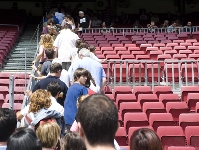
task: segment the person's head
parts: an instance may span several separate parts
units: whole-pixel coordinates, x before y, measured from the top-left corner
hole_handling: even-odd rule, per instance
[[[79,82],[81,85],[85,85],[88,77],[89,75],[89,71],[83,68],[79,68],[75,70],[74,75],[73,74],[74,80],[75,82]]]
[[[45,108],[49,108],[51,105],[50,93],[44,90],[40,89],[37,90],[31,94],[30,99],[30,103],[29,112],[37,113],[40,109]]]
[[[88,49],[88,43],[84,41],[83,40],[80,44],[80,49],[84,48]]]
[[[66,23],[64,26],[64,29],[68,29],[72,30],[72,26],[70,24]]]
[[[7,108],[0,108],[0,142],[7,142],[9,138],[15,130],[17,124],[17,120],[16,115],[14,111]]]
[[[77,100],[77,107],[79,107],[80,103],[84,101],[83,100],[89,96],[88,93],[87,95],[83,95],[79,96],[79,98]]]
[[[173,27],[176,27],[177,25],[176,21],[173,21],[172,24]]]
[[[78,123],[80,136],[81,136],[84,141],[84,142],[93,147],[101,145],[106,146],[114,146],[114,140],[115,134],[118,128],[118,111],[113,101],[112,101],[105,95],[95,94],[88,97],[80,104],[76,117]]]
[[[90,45],[90,50],[89,48],[90,52],[95,53],[96,51],[96,49],[94,45]]]
[[[62,69],[62,65],[56,62],[54,64],[53,62],[50,66],[50,74],[54,74],[58,77],[60,77]]]
[[[51,18],[47,20],[47,25],[53,25],[53,23],[54,19]]]
[[[154,26],[155,24],[155,22],[153,21],[151,21],[151,25]]]
[[[79,11],[79,16],[82,17],[84,16],[84,12],[83,11]]]
[[[45,50],[46,57],[49,59],[53,59],[54,57],[54,49],[50,48],[49,48]]]
[[[161,142],[161,141],[157,135],[153,130],[146,128],[142,128],[137,130],[131,135],[130,142],[130,150],[162,150],[163,148]]]
[[[165,25],[168,25],[169,23],[168,19],[167,21],[166,19],[164,22]]]
[[[72,21],[73,18],[69,15],[66,15],[65,17],[67,22],[70,21]]]
[[[62,138],[61,143],[61,150],[86,150],[86,149],[85,145],[83,141],[79,135],[78,133],[72,132],[68,132],[70,133],[66,133],[66,135]]]
[[[77,39],[75,44],[76,48],[80,48],[80,44],[84,41],[81,39]]]
[[[53,48],[53,44],[54,42],[53,37],[49,34],[44,34],[41,36],[40,45],[41,45],[45,46],[43,47],[47,49],[49,48]]]
[[[36,131],[36,134],[37,136],[40,140],[42,144],[42,147],[49,148],[55,148],[58,142],[60,135],[61,131],[59,126],[56,122],[52,121],[51,122],[47,122],[41,123],[40,121],[40,124]]]
[[[40,141],[37,137],[33,129],[27,128],[20,130],[12,134],[9,139],[7,145],[7,150],[15,150],[13,149],[20,150],[42,150],[42,145]]]
[[[187,26],[192,26],[192,23],[189,21],[187,24]]]
[[[90,57],[90,51],[88,49],[84,48],[83,48],[79,51],[78,55],[79,53],[79,58],[88,57]]]
[[[50,92],[53,97],[57,97],[61,91],[61,87],[59,83],[57,81],[54,81],[50,82],[47,86],[47,91]]]
[[[106,27],[106,23],[104,21],[102,24],[102,27]]]

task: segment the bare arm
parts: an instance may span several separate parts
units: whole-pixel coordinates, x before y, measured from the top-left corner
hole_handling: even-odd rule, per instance
[[[54,47],[55,54],[55,58],[59,57],[58,56],[58,48],[56,47]]]
[[[22,119],[24,117],[19,110],[16,114],[18,120]]]
[[[103,89],[104,91],[104,87],[106,84],[106,78],[102,78],[102,83],[101,90],[100,91],[102,95],[104,93]]]
[[[36,58],[34,62],[36,62],[40,60],[43,54],[43,47],[42,44],[39,48],[39,53]]]

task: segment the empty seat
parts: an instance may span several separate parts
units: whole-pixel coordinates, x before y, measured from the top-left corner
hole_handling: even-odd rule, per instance
[[[193,83],[198,81],[198,69],[197,65],[193,62],[190,64],[184,64],[184,62],[181,66],[181,70],[182,78],[184,82],[193,82]]]
[[[164,107],[166,107],[166,103],[169,102],[180,102],[180,100],[178,94],[160,94],[159,97],[159,101],[163,103],[164,105]]]
[[[185,135],[187,140],[187,144],[188,146],[199,147],[199,141],[198,143],[199,139],[199,126],[187,126],[185,129]]]
[[[16,111],[20,111],[22,106],[22,104],[20,103],[14,103],[14,110]],[[10,104],[8,103],[3,103],[2,108],[10,108]]]
[[[135,86],[134,85],[133,92],[138,100],[138,95],[141,94],[152,94],[153,93],[151,87],[149,86]]]
[[[129,86],[115,86],[114,89],[114,97],[117,98],[117,94],[131,94],[132,92],[132,88]]]
[[[119,127],[115,135],[115,139],[118,143],[120,146],[126,146],[127,144],[126,132],[124,127]]]
[[[199,93],[199,86],[182,86],[181,89],[181,93],[182,101],[187,102],[187,99],[188,93]]]
[[[124,102],[137,102],[137,100],[135,96],[135,94],[117,94],[116,101],[116,105],[118,108],[119,110],[120,108],[120,104]]]
[[[130,112],[142,112],[142,110],[140,104],[141,103],[135,102],[124,102],[120,104],[120,115],[123,121],[124,117],[124,114]]]
[[[180,114],[179,119],[179,124],[182,128],[185,132],[185,128],[188,126],[199,126],[199,114],[197,113],[183,113],[185,114]]]
[[[180,59],[187,58],[187,55],[185,54],[174,54],[173,57],[175,59],[182,60]]]
[[[124,126],[126,129],[126,131],[128,131],[130,127],[138,127],[145,126],[149,126],[149,121],[148,123],[147,115],[145,113],[141,113],[142,112],[138,113],[125,113],[124,116]]]
[[[195,107],[197,102],[199,102],[199,93],[188,93],[187,99],[187,103],[190,110],[191,111],[195,111]]]
[[[193,147],[183,146],[172,146],[168,147],[168,150],[197,150]]]
[[[115,101],[114,95],[112,94],[106,94],[106,96],[108,96],[111,100]]]
[[[139,101],[142,107],[143,105],[143,103],[146,102],[158,102],[158,98],[156,94],[139,94],[138,97],[138,103]]]
[[[147,102],[143,103],[143,112],[145,112],[146,113],[148,118],[149,118],[150,114],[153,113],[166,113],[166,109],[164,107],[163,103],[159,102]]]
[[[152,126],[155,132],[156,130],[157,132],[157,128],[160,126],[174,126],[174,123],[172,115],[169,113],[151,113],[149,117],[149,122],[151,127]]]
[[[179,115],[182,113],[189,113],[189,109],[186,103],[187,102],[167,102],[166,105],[166,109],[167,113],[171,113],[173,117],[174,122],[175,121],[178,121],[179,119]]]
[[[147,77],[148,81],[149,82],[153,82],[151,81],[155,82],[153,81],[157,82],[161,82],[162,80],[162,75],[163,77],[161,66],[160,68],[160,64],[155,64],[151,63],[153,64],[147,64],[147,71],[148,79]]]
[[[130,79],[130,81],[135,82],[137,81],[142,82],[146,79],[144,79],[145,75],[145,72],[144,65],[140,63],[138,64],[137,64],[133,63],[135,64],[130,64],[129,67],[129,71],[128,71]]]
[[[184,146],[186,145],[185,140],[185,136],[181,127],[177,126],[160,126],[159,128],[158,126],[157,133],[161,140],[162,144],[164,148],[164,149],[168,149],[169,146]]]
[[[172,86],[155,86],[153,90],[153,93],[157,95],[159,97],[160,94],[173,94],[171,87]]]

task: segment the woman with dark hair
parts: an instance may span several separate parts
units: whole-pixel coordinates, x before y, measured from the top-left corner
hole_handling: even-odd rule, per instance
[[[32,129],[28,128],[26,128],[21,130],[20,130],[12,134],[9,139],[7,143],[7,150],[42,150],[42,145],[40,141],[37,137],[35,133]]]
[[[88,94],[88,90],[86,86],[86,83],[89,76],[89,71],[86,71],[88,70],[82,68],[78,68],[74,73],[74,83],[68,89],[65,101],[64,108],[64,117],[66,125],[67,130],[70,130],[70,128],[72,124],[75,120],[75,118],[77,111],[77,105],[76,107],[77,100],[79,96]]]
[[[70,133],[66,133],[66,135],[62,138],[61,143],[62,143],[61,146],[61,150],[86,150],[85,144],[84,143],[80,136],[76,133],[74,132]]]
[[[157,135],[153,130],[146,128],[142,128],[137,130],[131,135],[130,142],[130,150],[163,150],[162,144],[161,141]]]

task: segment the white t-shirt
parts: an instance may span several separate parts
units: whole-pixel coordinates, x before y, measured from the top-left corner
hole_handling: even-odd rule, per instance
[[[77,54],[78,48],[72,48],[71,50],[72,62],[76,61],[74,60],[79,56]],[[76,57],[76,55],[77,55],[77,56]]]
[[[57,37],[54,42],[54,46],[58,48],[58,58],[61,59],[62,62],[71,62],[70,58],[71,54],[71,49],[74,48],[75,48],[75,44],[77,39],[79,39],[78,35],[74,33],[69,29],[63,29]]]
[[[68,73],[69,72],[64,69],[62,69],[61,76],[60,75],[60,80],[64,82],[67,86],[69,88],[70,77]]]
[[[64,115],[64,110],[63,106],[60,105],[54,97],[50,97],[51,99],[51,103],[52,103],[50,107],[47,109],[51,110],[55,110],[61,114],[63,117]],[[27,114],[28,118],[30,118],[32,120],[34,120],[35,119],[34,114],[35,113],[30,112],[29,114],[29,110],[30,104],[26,105],[28,106],[25,106],[23,110],[21,110],[21,114],[24,116],[26,116]]]
[[[100,63],[102,62],[102,60],[96,57],[94,53],[90,52],[90,55],[93,60],[95,60]]]

